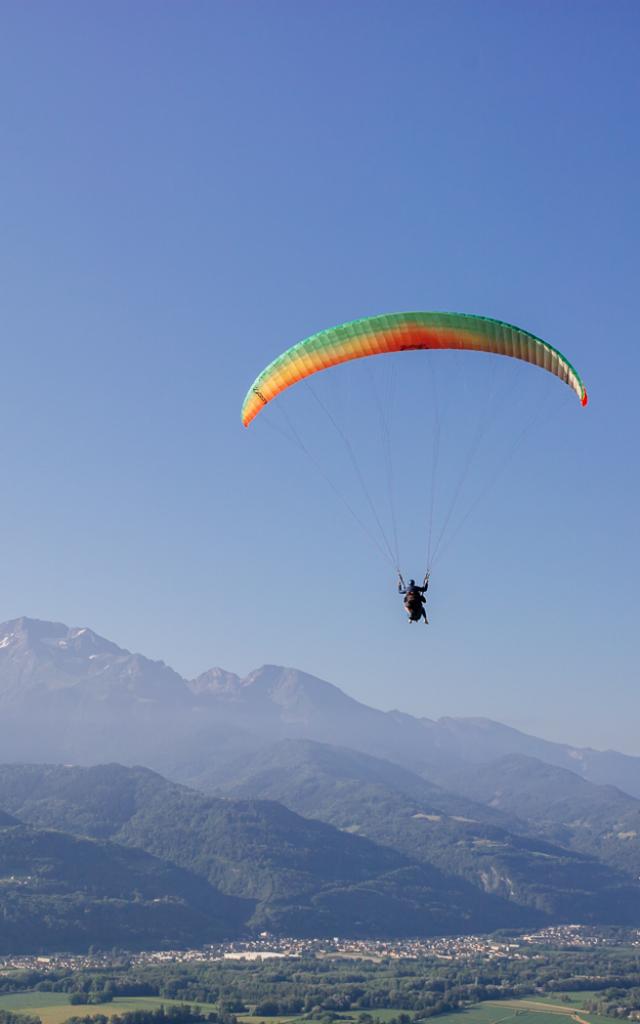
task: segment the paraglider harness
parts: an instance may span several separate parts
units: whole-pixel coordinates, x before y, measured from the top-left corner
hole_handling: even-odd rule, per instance
[[[428,589],[429,583],[429,570],[425,574],[422,587],[414,583],[407,587],[401,574],[398,570],[398,592],[405,595],[403,603],[408,615],[410,622],[417,622],[424,617],[425,624],[429,624],[425,608],[425,599],[424,595]]]

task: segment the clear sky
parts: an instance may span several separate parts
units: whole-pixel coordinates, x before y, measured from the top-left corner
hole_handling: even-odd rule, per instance
[[[188,677],[217,664],[242,674],[265,662],[292,665],[327,678],[367,704],[427,715],[486,715],[547,737],[638,753],[639,489],[638,337],[639,139],[638,0],[528,0],[169,2],[5,2],[0,9],[0,286],[2,306],[2,459],[0,619],[22,614],[89,626],[124,646],[164,660]],[[316,330],[356,317],[408,308],[476,312],[519,324],[561,348],[582,372],[592,400],[586,410],[557,382],[526,366],[530,403],[544,392],[551,402],[433,572],[429,630],[405,623],[392,574],[309,462],[261,416],[248,431],[240,426],[240,402],[258,371],[283,349]],[[413,353],[396,373],[400,420],[416,428],[400,437],[397,480],[411,576],[423,573],[412,523],[422,530],[433,420],[419,378],[424,366]],[[319,455],[333,464],[336,438],[305,419],[311,393],[282,397],[298,426],[316,430]],[[353,377],[356,399],[333,397],[359,423],[362,378]],[[364,465],[377,469],[373,433],[362,438]],[[447,442],[465,458],[455,410]]]

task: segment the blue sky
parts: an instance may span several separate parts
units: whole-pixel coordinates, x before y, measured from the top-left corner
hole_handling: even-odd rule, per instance
[[[26,3],[6,2],[0,15],[0,196],[3,365],[0,619],[23,614],[84,625],[192,676],[216,663],[241,674],[265,662],[294,665],[329,679],[368,704],[426,715],[485,715],[551,738],[640,753],[638,735],[638,345],[637,332],[639,169],[637,44],[640,11],[636,2],[183,2]],[[252,378],[280,351],[316,330],[356,317],[402,309],[451,309],[490,315],[521,325],[557,345],[580,368],[592,400],[584,412],[567,389],[531,370],[523,386],[531,410],[544,399],[544,413],[433,572],[430,630],[406,626],[390,573],[313,467],[260,417],[248,432],[240,426],[239,407]],[[398,430],[397,482],[410,575],[421,574],[422,530],[433,421],[415,360],[397,369],[397,416],[417,425],[410,444]],[[335,441],[307,411],[308,392],[281,399],[339,477]],[[354,367],[326,396],[360,423],[362,379]],[[446,440],[460,465],[466,445],[456,411]],[[376,470],[374,435],[361,438],[363,464]],[[459,410],[460,390],[448,380],[454,408]]]

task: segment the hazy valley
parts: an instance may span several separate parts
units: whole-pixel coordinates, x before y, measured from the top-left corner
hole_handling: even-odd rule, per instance
[[[4,764],[0,769],[0,866],[3,914],[2,952],[120,944],[134,948],[189,945],[267,930],[282,935],[402,936],[473,933],[565,922],[630,924],[640,919],[640,801],[636,797],[640,759],[550,743],[490,721],[454,719],[436,721],[368,708],[330,684],[293,669],[265,666],[244,679],[216,668],[193,680],[184,680],[166,665],[123,650],[85,628],[21,619],[0,625],[0,729]]]

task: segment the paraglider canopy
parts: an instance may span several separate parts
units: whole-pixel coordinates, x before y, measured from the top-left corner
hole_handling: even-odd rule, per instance
[[[466,314],[441,312],[406,312],[381,315],[352,321],[314,334],[285,351],[260,373],[249,390],[242,406],[242,423],[247,426],[268,402],[295,383],[320,371],[344,362],[380,354],[422,349],[442,349],[478,351],[511,357],[537,366],[553,374],[572,388],[584,406],[588,401],[586,389],[578,373],[562,353],[538,337],[515,326],[490,318]]]

